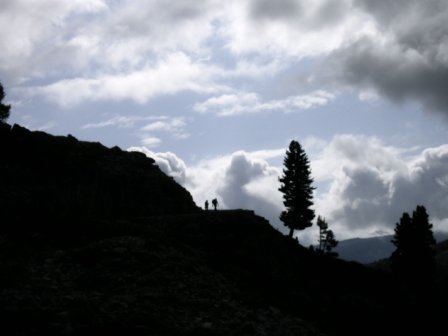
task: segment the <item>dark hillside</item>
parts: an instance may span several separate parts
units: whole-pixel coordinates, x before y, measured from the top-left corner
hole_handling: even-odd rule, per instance
[[[173,227],[171,234],[192,246],[205,252],[209,265],[232,281],[247,295],[254,306],[274,306],[289,314],[301,317],[320,326],[326,333],[345,334],[357,334],[360,328],[370,321],[371,316],[375,316],[385,322],[391,320],[394,311],[400,307],[393,291],[393,284],[387,275],[379,273],[355,263],[349,263],[313,253],[287,238],[277,231],[264,219],[248,211],[236,211],[210,212],[203,214],[200,220],[192,221],[179,229],[175,222],[169,224],[165,223],[166,227]],[[380,332],[384,326],[381,324],[377,326],[372,325],[365,334]]]
[[[437,286],[442,290],[438,291],[441,293],[440,302],[446,302],[448,299],[448,240],[444,240],[446,241],[441,242],[436,245],[436,254],[437,276]]]
[[[418,311],[419,307],[403,296],[389,275],[363,266],[319,255],[304,248],[274,229],[266,220],[249,211],[199,211],[188,192],[160,171],[151,160],[140,154],[123,152],[117,148],[109,149],[99,144],[81,142],[71,137],[55,137],[39,132],[31,132],[18,126],[11,129],[3,125],[1,132],[1,156],[0,169],[4,183],[0,192],[0,316],[7,335],[319,335],[354,335],[403,334],[419,325],[430,327]]]
[[[117,147],[110,149],[98,143],[79,141],[73,137],[52,136],[43,132],[32,132],[15,124],[12,128],[5,124],[0,124],[0,155],[1,159],[0,174],[2,181],[0,197],[1,214],[14,221],[27,217],[34,222],[64,218],[131,218],[158,214],[194,212],[198,210],[188,192],[159,170],[153,160],[140,153],[123,151]]]

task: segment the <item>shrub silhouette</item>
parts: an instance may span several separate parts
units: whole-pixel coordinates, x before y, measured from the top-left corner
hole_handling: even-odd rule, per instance
[[[10,110],[11,106],[9,105],[5,105],[3,102],[4,97],[5,99],[5,94],[4,89],[1,83],[0,84],[0,123],[5,123],[7,119],[8,119],[10,114]]]

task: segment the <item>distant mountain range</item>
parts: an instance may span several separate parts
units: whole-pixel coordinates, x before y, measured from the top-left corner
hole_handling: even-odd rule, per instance
[[[391,241],[393,237],[392,235],[383,236],[368,238],[357,238],[340,241],[335,251],[338,253],[340,258],[349,261],[354,261],[365,264],[371,263],[389,257],[395,248]],[[437,242],[441,242],[448,239],[448,233],[442,232],[436,232],[434,235]]]

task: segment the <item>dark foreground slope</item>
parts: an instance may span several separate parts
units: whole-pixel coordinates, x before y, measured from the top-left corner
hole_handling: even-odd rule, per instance
[[[272,228],[266,220],[248,211],[199,211],[193,203],[190,195],[143,156],[106,148],[98,144],[80,142],[73,138],[55,137],[42,133],[30,132],[17,126],[2,132],[0,171],[5,185],[0,191],[0,307],[1,327],[10,335],[317,335],[353,335],[402,334],[418,325],[429,327],[416,308],[420,308],[402,295],[388,275],[353,263],[348,263],[314,254]],[[405,319],[400,320],[399,314],[405,314]]]

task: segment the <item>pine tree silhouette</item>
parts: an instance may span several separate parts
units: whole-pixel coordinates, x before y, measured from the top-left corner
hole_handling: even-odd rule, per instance
[[[396,247],[396,249],[391,256],[392,269],[394,273],[404,281],[416,284],[423,284],[429,281],[433,278],[435,269],[434,252],[435,241],[432,230],[432,224],[429,222],[428,215],[424,206],[418,205],[411,216],[407,213],[403,213],[399,223],[396,224],[395,233],[392,242]]]
[[[313,180],[311,176],[310,164],[307,156],[305,152],[298,141],[292,140],[284,158],[284,164],[283,175],[279,180],[282,186],[278,189],[283,193],[283,200],[286,210],[281,213],[280,218],[284,225],[289,228],[289,237],[293,237],[294,230],[303,230],[308,227],[312,226],[312,221],[315,217],[314,210],[310,208],[313,204],[313,190],[315,189],[312,185]]]

